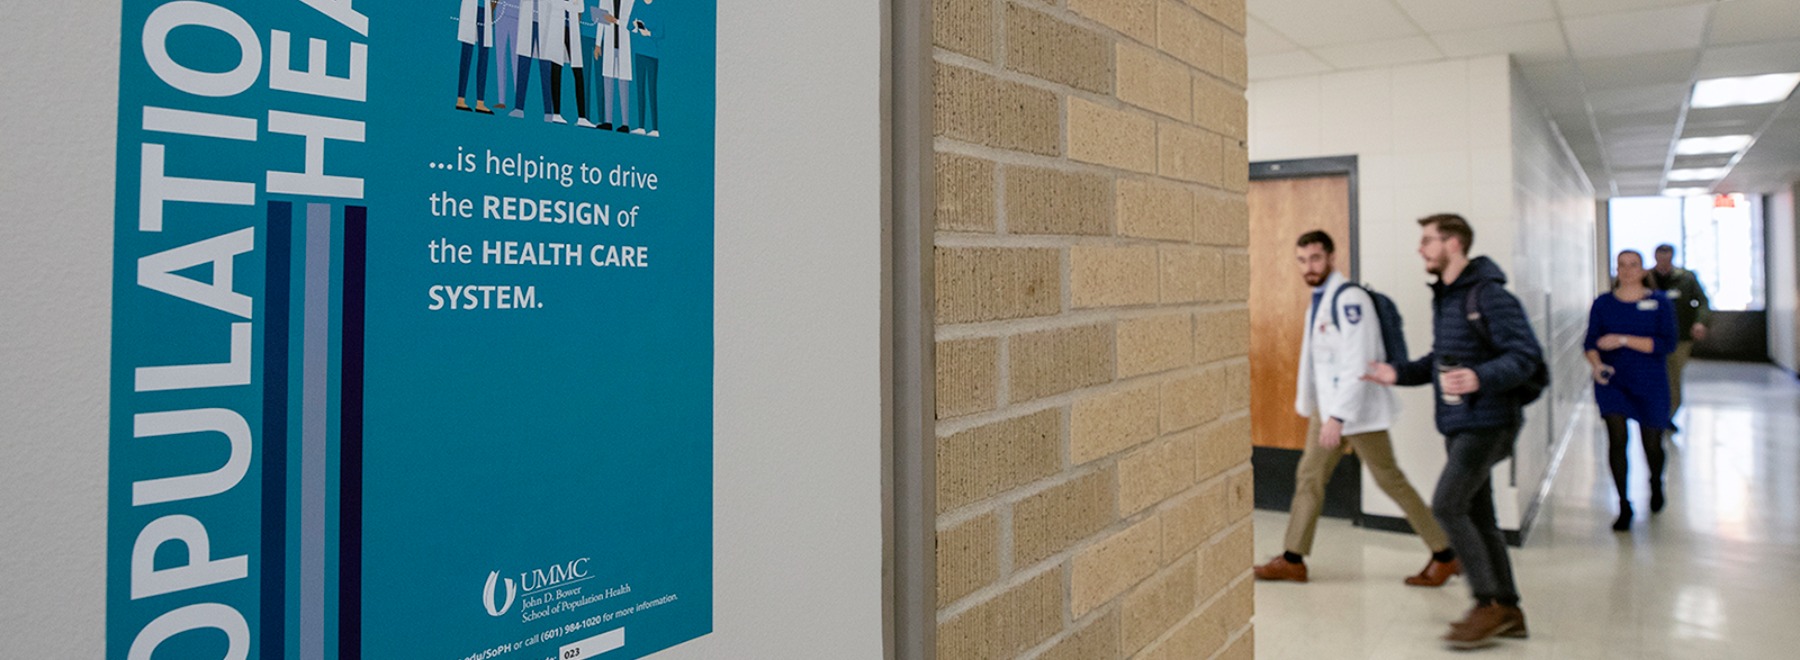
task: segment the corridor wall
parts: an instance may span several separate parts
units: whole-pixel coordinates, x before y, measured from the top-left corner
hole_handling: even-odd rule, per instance
[[[1767,319],[1770,359],[1789,372],[1800,372],[1800,334],[1797,330],[1800,318],[1800,254],[1800,237],[1796,229],[1797,206],[1800,202],[1800,181],[1782,187],[1765,198],[1765,258],[1768,266],[1767,279]]]

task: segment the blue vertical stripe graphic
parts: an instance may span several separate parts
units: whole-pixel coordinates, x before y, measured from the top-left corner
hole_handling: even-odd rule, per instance
[[[340,464],[339,560],[340,598],[339,660],[361,660],[362,617],[363,439],[367,228],[366,208],[353,206],[345,209],[344,234],[341,371]]]
[[[288,467],[289,332],[293,209],[289,202],[271,202],[268,208],[266,237],[268,253],[264,309],[263,396],[263,443],[261,607],[261,657],[271,659],[284,657],[286,610],[286,530]]]
[[[302,350],[301,494],[300,511],[301,562],[299,660],[325,660],[327,602],[325,593],[327,533],[329,410],[332,214],[330,205],[309,204],[306,210],[306,239],[303,293]]]

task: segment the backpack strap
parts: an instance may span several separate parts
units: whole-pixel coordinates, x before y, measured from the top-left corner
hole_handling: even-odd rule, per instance
[[[1490,329],[1487,320],[1482,312],[1481,297],[1484,292],[1488,282],[1484,280],[1474,284],[1466,295],[1464,302],[1464,315],[1474,333],[1481,342],[1491,351],[1494,347]]]
[[[1332,326],[1336,328],[1340,327],[1338,320],[1338,299],[1346,289],[1359,286],[1358,283],[1346,281],[1337,288],[1332,295],[1330,303]]]

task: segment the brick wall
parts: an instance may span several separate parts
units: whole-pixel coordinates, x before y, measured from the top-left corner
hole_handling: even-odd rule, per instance
[[[1146,659],[1250,658],[1252,606],[1247,336],[1247,171],[1243,0],[934,0],[935,53],[938,547],[939,658]]]

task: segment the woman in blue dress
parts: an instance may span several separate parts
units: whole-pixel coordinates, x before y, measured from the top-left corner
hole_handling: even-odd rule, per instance
[[[1627,249],[1617,256],[1617,283],[1612,291],[1598,297],[1592,305],[1585,346],[1595,385],[1595,398],[1607,429],[1609,444],[1609,461],[1619,499],[1619,515],[1612,528],[1620,532],[1629,529],[1634,513],[1628,497],[1627,420],[1637,421],[1650,472],[1651,512],[1660,512],[1665,502],[1662,479],[1666,459],[1662,439],[1671,425],[1665,358],[1678,342],[1674,309],[1663,293],[1649,286],[1641,254]]]

